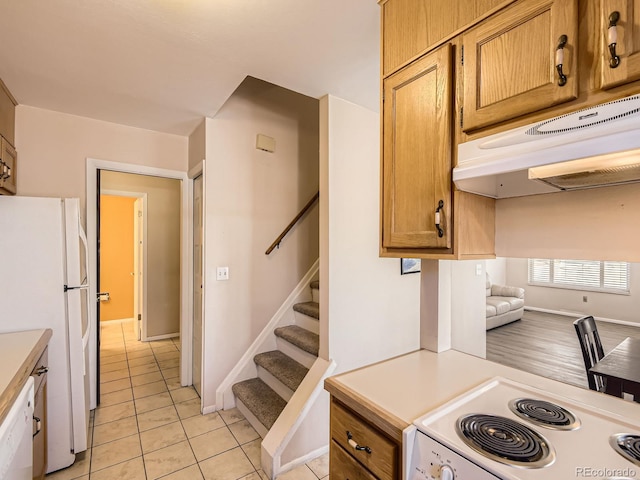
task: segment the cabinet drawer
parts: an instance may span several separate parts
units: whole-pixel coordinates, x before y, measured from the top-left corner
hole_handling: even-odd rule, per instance
[[[342,447],[332,440],[330,447],[330,476],[331,480],[378,480],[372,475],[350,455],[344,451]]]
[[[331,404],[331,438],[361,464],[382,480],[395,479],[397,474],[398,445],[389,439],[374,427],[366,423],[367,422],[334,400]],[[358,450],[354,447],[356,444],[369,450]]]

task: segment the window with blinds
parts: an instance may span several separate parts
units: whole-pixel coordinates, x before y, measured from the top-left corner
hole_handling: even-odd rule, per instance
[[[528,284],[533,285],[613,293],[620,294],[629,294],[629,262],[603,261],[590,261],[555,259],[543,259],[529,258],[528,263]]]

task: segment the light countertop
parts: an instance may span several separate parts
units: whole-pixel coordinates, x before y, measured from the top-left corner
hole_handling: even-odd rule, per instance
[[[563,383],[525,372],[453,350],[438,353],[420,350],[328,378],[325,382],[325,388],[334,396],[352,407],[362,405],[379,417],[378,425],[396,438],[400,438],[401,431],[416,419],[462,393],[496,376],[500,376],[525,384],[636,420],[640,420],[640,404]]]
[[[52,329],[33,330],[0,334],[0,423],[2,422],[33,369],[38,359],[46,347],[52,333]]]

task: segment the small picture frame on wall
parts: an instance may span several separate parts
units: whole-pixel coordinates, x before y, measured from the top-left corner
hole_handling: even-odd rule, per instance
[[[401,275],[420,272],[421,268],[421,260],[419,259],[405,258],[401,258]]]

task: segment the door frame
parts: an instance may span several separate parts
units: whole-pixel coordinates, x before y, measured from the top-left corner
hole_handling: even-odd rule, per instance
[[[192,181],[185,172],[133,164],[102,160],[86,157],[86,216],[87,234],[89,245],[89,260],[90,278],[97,278],[97,185],[98,171],[103,170],[168,178],[181,180],[180,257],[180,325],[181,347],[181,364],[180,379],[182,387],[192,384],[191,369],[192,347],[191,343],[192,329],[192,283],[189,279],[192,274],[191,260],[192,254],[192,241],[190,229],[192,210]],[[93,328],[89,344],[90,361],[91,397],[90,408],[94,409],[97,404],[97,382],[98,335],[97,326]],[[89,299],[96,299],[97,292],[95,281],[89,286]],[[97,303],[91,302],[93,318],[97,320]]]
[[[193,219],[194,209],[193,199],[194,181],[198,176],[202,176],[203,181],[201,202],[202,216],[201,225],[204,238],[206,229],[206,185],[205,160],[203,159],[190,169],[188,174],[190,189],[190,207],[189,211],[190,219]],[[203,360],[205,357],[205,335],[206,331],[205,310],[206,297],[203,288],[201,310],[202,314],[201,323],[201,328],[202,344],[200,350],[202,364],[200,370],[200,388],[201,410],[204,413],[211,413],[204,411],[204,386],[205,388],[204,376],[205,368]],[[189,226],[191,260],[189,263],[189,281],[190,285],[189,289],[191,302],[190,335],[191,335],[190,342],[191,348],[193,348],[193,323],[195,319],[194,315],[193,302],[194,290],[196,287],[193,283],[194,271],[195,271],[193,259],[193,226],[192,222]],[[201,256],[202,265],[202,279],[203,285],[206,285],[206,237],[203,241]],[[189,375],[193,384],[193,370],[192,366],[193,356],[191,352],[189,367]]]
[[[124,191],[111,189],[102,189],[96,194],[133,198],[142,202],[143,232],[143,249],[142,258],[137,260],[142,263],[140,265],[136,264],[135,267],[142,270],[142,278],[136,273],[134,283],[134,329],[137,333],[137,339],[143,341],[147,340],[146,326],[144,314],[147,310],[147,292],[146,288],[147,254],[146,234],[147,230],[147,192]],[[142,326],[136,321],[136,316],[140,309],[143,313],[142,320]],[[138,258],[137,245],[134,245],[134,258]],[[136,222],[133,228],[138,229],[138,223]],[[142,292],[140,292],[140,282],[142,282]],[[134,234],[134,238],[137,238],[137,234]],[[134,202],[134,210],[136,209]]]

